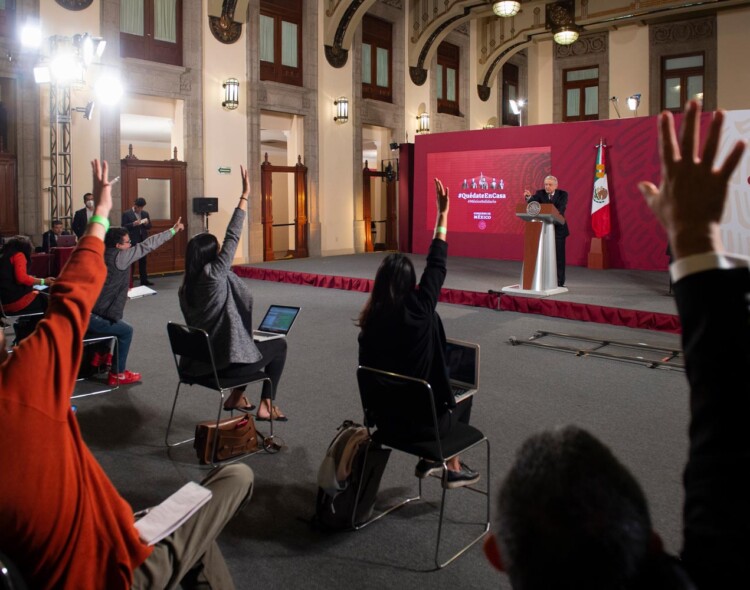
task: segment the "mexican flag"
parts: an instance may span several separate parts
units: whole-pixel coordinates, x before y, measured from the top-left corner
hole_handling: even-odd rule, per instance
[[[595,170],[595,178],[592,197],[591,220],[594,233],[597,238],[601,238],[607,236],[610,232],[610,202],[607,178],[605,166],[604,147],[601,141],[597,147],[597,156]]]

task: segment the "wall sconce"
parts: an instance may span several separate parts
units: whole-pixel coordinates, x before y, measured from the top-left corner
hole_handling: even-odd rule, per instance
[[[239,104],[239,81],[235,78],[229,78],[222,85],[224,92],[224,100],[221,106],[227,110],[233,110],[238,108]]]
[[[509,106],[513,114],[519,116],[519,127],[522,126],[522,110],[526,105],[526,101],[522,99],[516,100],[511,99],[509,102]]]
[[[637,110],[640,103],[641,96],[640,92],[632,95],[628,97],[627,102],[629,109],[634,112],[634,116],[637,116]]]
[[[341,97],[335,101],[334,99],[334,103],[336,114],[333,119],[336,123],[343,124],[347,122],[349,117],[348,112],[348,99],[345,97]]]
[[[429,133],[430,129],[430,119],[429,114],[425,112],[420,114],[416,116],[417,122],[417,126],[416,133],[419,134]]]
[[[493,7],[493,11],[497,16],[505,18],[515,16],[519,11],[522,4],[518,1],[511,1],[506,0],[494,2]]]

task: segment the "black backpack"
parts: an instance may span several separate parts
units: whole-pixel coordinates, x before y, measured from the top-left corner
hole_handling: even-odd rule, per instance
[[[368,520],[372,515],[378,490],[391,450],[383,448],[372,442],[365,427],[347,419],[337,428],[337,433],[330,444],[319,469],[318,478],[319,485],[316,503],[315,523],[325,529],[334,530],[350,529]],[[359,493],[356,515],[353,514],[358,489]]]

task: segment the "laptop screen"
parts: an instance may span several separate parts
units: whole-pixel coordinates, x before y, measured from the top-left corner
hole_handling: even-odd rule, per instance
[[[57,247],[71,247],[76,245],[76,235],[59,235],[56,241]]]
[[[451,382],[470,388],[478,388],[478,361],[479,347],[475,344],[456,342],[458,341],[447,341],[445,348],[445,359],[448,372],[448,376]]]
[[[284,334],[288,333],[299,312],[300,308],[293,306],[271,305],[263,319],[258,329],[261,331],[280,334]]]

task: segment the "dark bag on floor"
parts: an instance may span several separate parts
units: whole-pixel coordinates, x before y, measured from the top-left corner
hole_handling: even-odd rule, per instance
[[[348,420],[339,427],[338,432],[330,444],[319,470],[318,477],[319,488],[316,503],[315,522],[327,529],[349,529],[368,520],[372,515],[379,486],[391,451],[373,443],[368,435],[365,427]],[[359,498],[355,516],[354,509],[359,490]]]
[[[258,449],[258,440],[253,417],[246,414],[219,421],[218,439],[214,461],[210,457],[217,431],[215,419],[201,422],[196,425],[194,447],[201,465],[224,460],[254,451]]]

